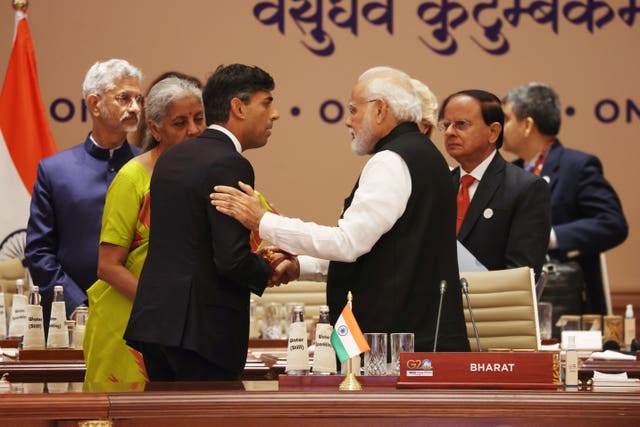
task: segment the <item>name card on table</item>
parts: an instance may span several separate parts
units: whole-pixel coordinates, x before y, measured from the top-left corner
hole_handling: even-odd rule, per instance
[[[397,388],[482,388],[527,389],[531,388],[554,389],[562,386],[560,379],[560,361],[558,352],[470,352],[466,353],[444,352],[400,353],[400,374],[397,384]]]

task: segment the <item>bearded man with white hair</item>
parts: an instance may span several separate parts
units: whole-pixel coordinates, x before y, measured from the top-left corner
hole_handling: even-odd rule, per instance
[[[445,280],[449,285],[443,300],[441,323],[437,340],[437,351],[469,351],[462,306],[456,255],[455,226],[455,195],[451,187],[449,169],[444,158],[427,136],[420,132],[417,124],[422,118],[421,105],[407,73],[388,67],[375,67],[364,72],[353,87],[346,122],[352,136],[352,151],[358,155],[370,155],[352,192],[346,200],[342,215],[336,227],[324,226],[266,212],[249,186],[240,185],[242,192],[230,187],[216,187],[211,199],[218,210],[235,218],[252,230],[259,229],[260,236],[287,251],[312,257],[299,257],[302,278],[316,277],[327,271],[327,297],[332,323],[337,320],[346,301],[348,291],[352,291],[355,302],[353,311],[363,332],[414,332],[416,351],[433,351],[440,293],[440,281]]]
[[[98,246],[105,195],[111,182],[121,167],[140,152],[137,148],[129,145],[126,139],[127,133],[136,130],[143,105],[140,83],[142,76],[140,70],[122,59],[112,59],[104,62],[96,62],[87,72],[83,85],[83,97],[92,120],[92,129],[84,142],[40,161],[32,195],[25,253],[26,262],[35,285],[39,286],[42,295],[43,317],[46,332],[50,318],[50,310],[55,285],[63,285],[68,317],[79,305],[87,303],[86,291],[97,279]]]

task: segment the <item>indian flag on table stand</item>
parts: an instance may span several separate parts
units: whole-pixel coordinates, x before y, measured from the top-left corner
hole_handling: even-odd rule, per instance
[[[341,363],[343,363],[349,359],[359,354],[371,350],[356,321],[351,308],[350,300],[345,306],[339,318],[336,322],[331,337],[331,343]]]

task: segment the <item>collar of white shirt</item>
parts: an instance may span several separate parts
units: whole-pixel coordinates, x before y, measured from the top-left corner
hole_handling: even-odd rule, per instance
[[[543,152],[538,152],[530,161],[525,163],[524,165],[524,169],[530,172],[533,171],[534,167],[535,167],[538,160],[542,153]]]
[[[489,165],[495,156],[498,150],[494,150],[492,154],[491,154],[485,159],[474,169],[468,173],[461,168],[460,169],[460,179],[465,175],[469,174],[475,178],[477,182],[481,181],[481,180]]]
[[[235,135],[230,131],[224,127],[216,124],[212,124],[207,128],[217,130],[223,133],[229,137],[232,141],[238,153],[242,153],[242,147],[239,141]]]

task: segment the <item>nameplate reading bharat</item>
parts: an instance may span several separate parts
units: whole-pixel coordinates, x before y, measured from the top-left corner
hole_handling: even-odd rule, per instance
[[[435,353],[422,352],[418,353],[400,353],[400,374],[397,384],[397,388],[487,388],[518,389],[554,389],[562,386],[560,379],[560,361],[558,352],[478,352],[456,353],[439,352]]]

